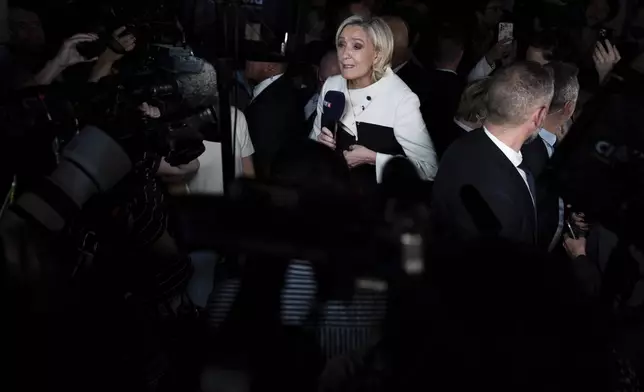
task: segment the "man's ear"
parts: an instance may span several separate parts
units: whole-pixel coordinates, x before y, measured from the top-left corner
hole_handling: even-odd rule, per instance
[[[549,107],[547,106],[541,106],[541,107],[533,112],[532,119],[531,119],[534,124],[537,128],[542,127],[546,117],[548,114]]]
[[[564,116],[567,118],[569,118],[573,115],[576,108],[576,101],[569,101],[565,103],[563,111],[564,111]]]

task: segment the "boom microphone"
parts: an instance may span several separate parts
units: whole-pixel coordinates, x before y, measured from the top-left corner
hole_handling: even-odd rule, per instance
[[[323,104],[323,110],[321,118],[321,126],[329,129],[335,134],[337,124],[344,114],[345,104],[345,96],[342,92],[333,90],[327,92],[324,97]]]

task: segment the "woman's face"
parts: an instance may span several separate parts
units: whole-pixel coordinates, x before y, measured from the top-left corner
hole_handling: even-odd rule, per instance
[[[368,37],[365,31],[360,26],[348,26],[343,29],[336,44],[341,74],[345,79],[353,81],[364,78],[371,78],[373,68],[377,55],[373,43]]]

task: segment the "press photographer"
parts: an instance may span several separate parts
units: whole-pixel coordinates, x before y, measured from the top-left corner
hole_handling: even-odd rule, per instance
[[[186,52],[186,48],[157,48],[150,52],[158,63],[176,65],[175,75],[158,67],[152,77],[134,81],[126,77],[98,78],[121,55],[108,48],[101,57],[105,60],[93,73],[98,82],[73,89],[50,87],[23,91],[3,106],[3,113],[18,113],[7,117],[2,134],[8,140],[21,142],[12,146],[25,146],[30,139],[49,146],[48,154],[59,159],[49,178],[20,176],[21,189],[14,188],[11,197],[15,201],[3,217],[3,258],[10,268],[5,281],[11,295],[20,299],[17,312],[21,329],[42,319],[49,325],[58,320],[41,339],[29,345],[42,361],[36,368],[53,370],[47,376],[35,381],[45,388],[49,385],[89,385],[109,365],[118,368],[113,386],[125,382],[147,387],[167,374],[169,357],[166,344],[176,327],[165,330],[178,314],[195,310],[182,293],[191,271],[189,259],[178,250],[169,232],[165,190],[156,174],[162,158],[175,167],[191,162],[204,152],[202,128],[209,128],[214,136],[213,125],[216,121],[216,77],[213,66],[195,57],[177,57],[172,54]],[[166,120],[145,118],[140,110],[141,103],[152,98],[170,114]],[[127,35],[118,38],[118,29],[112,38],[127,49],[133,49],[134,38]],[[63,350],[69,351],[72,361],[57,361],[51,356]],[[137,330],[144,331],[148,338],[140,342]],[[105,309],[110,315],[110,322],[103,320]],[[67,348],[52,342],[71,342]],[[83,377],[69,373],[76,367]],[[47,139],[61,141],[53,147]],[[80,358],[95,358],[94,363]],[[103,353],[99,361],[97,351]]]

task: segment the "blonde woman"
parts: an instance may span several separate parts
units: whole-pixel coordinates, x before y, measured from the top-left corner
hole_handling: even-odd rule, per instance
[[[351,171],[354,182],[361,190],[370,191],[380,182],[384,166],[393,156],[405,156],[415,165],[421,178],[433,181],[437,168],[435,151],[421,114],[419,99],[411,90],[391,69],[391,61],[393,50],[393,35],[388,25],[380,18],[367,19],[360,16],[351,16],[343,22],[336,33],[336,46],[341,74],[328,78],[323,87],[317,107],[317,116],[311,137],[328,147],[342,152]],[[333,90],[344,93],[346,100],[344,113],[336,129],[331,130],[320,126],[326,92]]]

